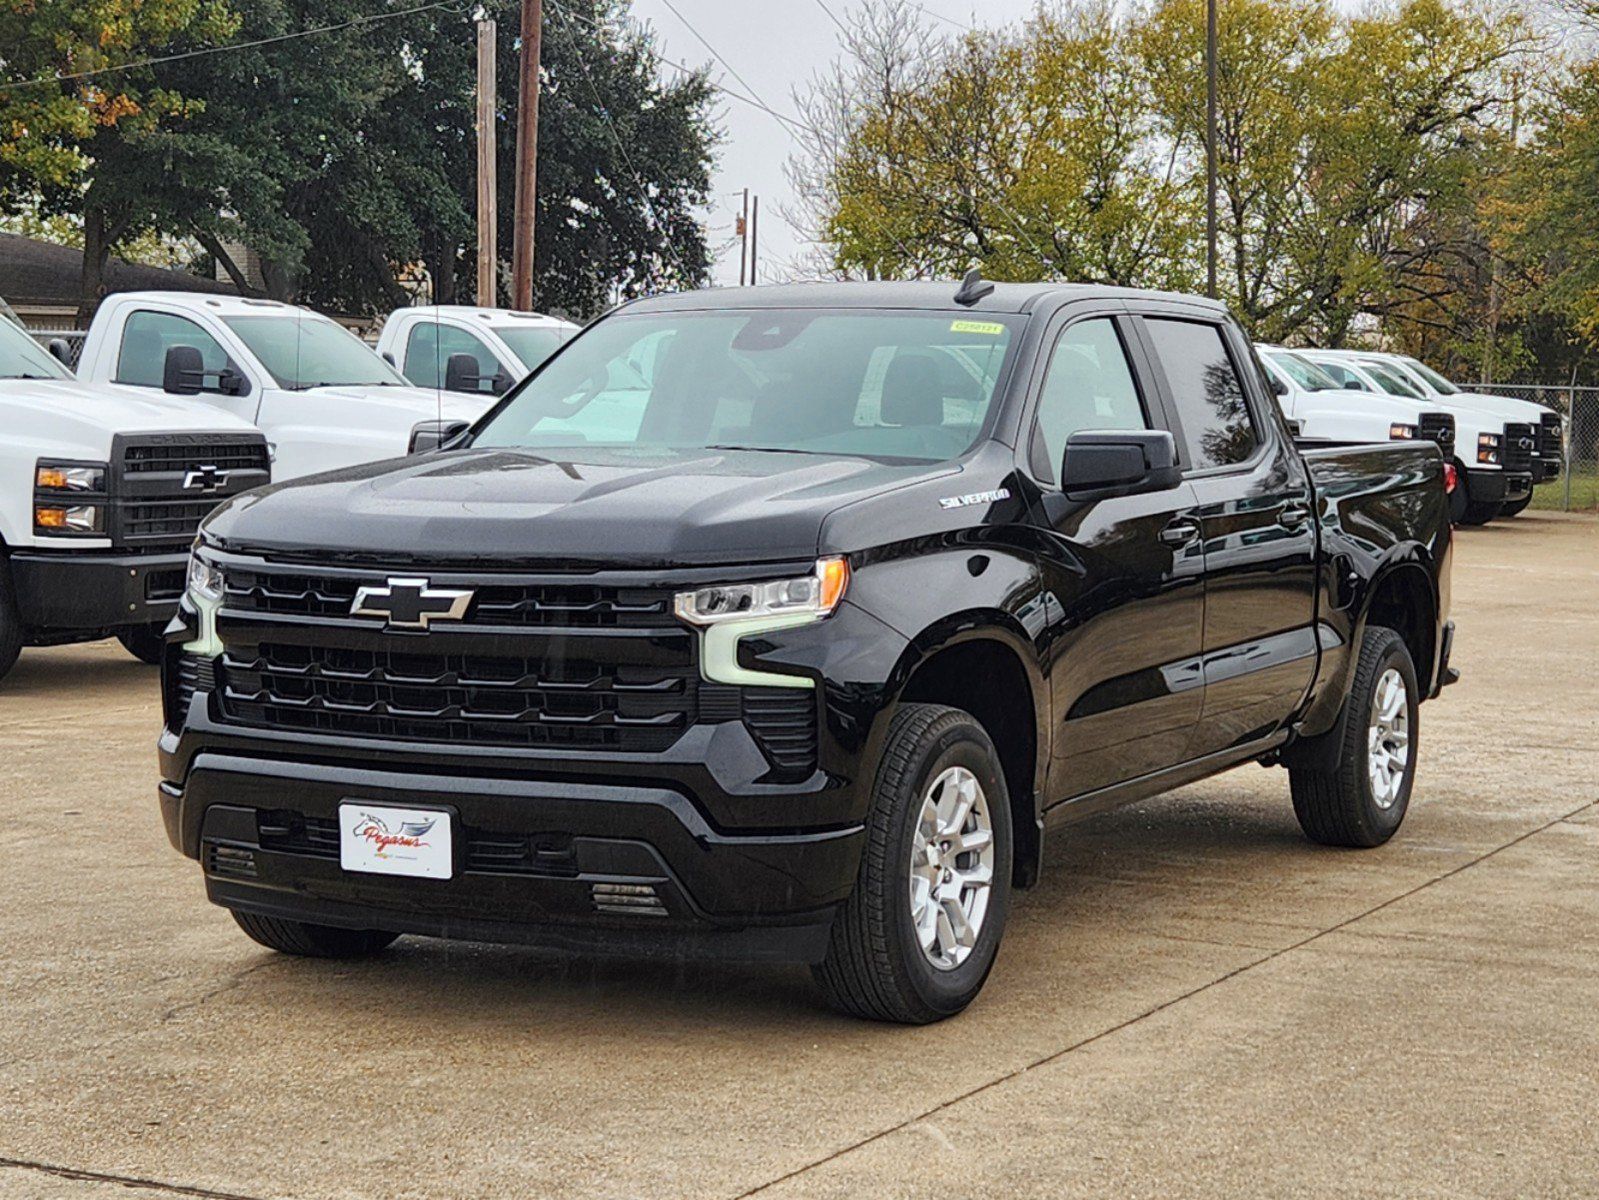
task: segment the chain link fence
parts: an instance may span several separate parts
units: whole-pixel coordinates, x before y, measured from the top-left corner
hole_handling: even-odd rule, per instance
[[[64,346],[65,352],[59,355],[70,369],[75,370],[81,357],[86,338],[86,331],[73,329],[59,330],[37,329],[28,329],[29,334],[43,347],[49,349],[53,341],[59,340]]]
[[[1546,482],[1535,489],[1532,507],[1587,512],[1599,511],[1599,387],[1532,384],[1475,385],[1474,390],[1529,400],[1559,412],[1565,419],[1564,471],[1559,478]]]

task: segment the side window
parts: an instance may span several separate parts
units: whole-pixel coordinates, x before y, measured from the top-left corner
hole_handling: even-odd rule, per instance
[[[469,354],[478,362],[478,375],[488,378],[507,372],[487,345],[470,332],[436,322],[424,321],[415,324],[407,338],[402,373],[413,384],[419,387],[435,388],[443,386],[448,360],[455,354]]]
[[[163,386],[166,350],[179,345],[191,346],[201,351],[206,371],[219,371],[231,365],[226,352],[218,342],[198,324],[181,316],[145,310],[131,314],[124,325],[114,382],[159,388]]]
[[[1079,431],[1142,430],[1150,428],[1121,339],[1111,318],[1095,318],[1075,323],[1063,331],[1052,352],[1039,402],[1031,451],[1033,470],[1043,480],[1055,482],[1068,437]]]
[[[1220,327],[1205,322],[1160,318],[1144,319],[1171,393],[1182,428],[1185,466],[1196,471],[1239,463],[1251,457],[1260,443],[1238,371],[1227,349]]]
[[[1337,382],[1343,390],[1368,391],[1371,390],[1358,376],[1348,369],[1334,362],[1320,362],[1316,364]]]

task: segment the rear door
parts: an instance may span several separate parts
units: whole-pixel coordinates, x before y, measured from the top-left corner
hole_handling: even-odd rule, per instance
[[[1112,311],[1077,312],[1047,335],[1029,440],[1023,443],[1027,471],[1039,488],[1034,518],[1040,530],[1038,559],[1043,587],[1032,616],[1049,633],[1042,639],[1051,690],[1054,731],[1048,788],[1050,804],[1082,795],[1183,762],[1201,711],[1203,608],[1202,561],[1194,490],[1188,483],[1167,491],[1089,501],[1068,500],[1057,484],[1065,442],[1073,432],[1166,428],[1166,416],[1138,364],[1137,339],[1119,305]]]
[[[1251,349],[1235,326],[1202,310],[1147,311],[1137,319],[1177,433],[1180,459],[1195,496],[1203,540],[1205,587],[1203,650],[1204,700],[1190,756],[1199,757],[1259,739],[1273,732],[1298,707],[1313,679],[1318,654],[1314,621],[1317,578],[1317,537],[1309,475],[1255,365]]]

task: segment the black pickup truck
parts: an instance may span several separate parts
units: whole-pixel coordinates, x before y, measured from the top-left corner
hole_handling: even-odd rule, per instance
[[[811,285],[692,293],[633,302],[590,326],[469,430],[420,430],[441,449],[265,489],[231,502],[204,524],[180,617],[168,631],[159,803],[172,844],[202,863],[208,895],[267,947],[320,957],[374,953],[403,933],[666,955],[693,953],[809,962],[831,1001],[865,1017],[920,1023],[956,1014],[976,996],[994,962],[1013,892],[1039,877],[1045,830],[1251,762],[1287,767],[1294,809],[1308,837],[1327,845],[1376,847],[1401,825],[1416,769],[1418,705],[1452,679],[1445,467],[1431,442],[1300,453],[1291,440],[1250,344],[1220,305],[1189,297],[1089,286],[992,284]]]

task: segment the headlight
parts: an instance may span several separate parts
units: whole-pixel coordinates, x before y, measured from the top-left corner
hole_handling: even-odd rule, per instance
[[[191,552],[188,570],[188,590],[196,597],[218,603],[223,598],[225,581],[221,568],[204,556],[202,551],[197,548]]]
[[[1402,440],[1415,439],[1419,434],[1418,426],[1412,424],[1398,423],[1391,423],[1390,428],[1390,440]]]
[[[1500,435],[1488,434],[1479,434],[1478,440],[1477,459],[1479,463],[1495,465],[1500,463],[1500,454],[1502,439]]]
[[[104,509],[94,505],[59,506],[55,505],[36,505],[34,509],[35,532],[47,535],[60,534],[94,535],[104,533]]]
[[[42,492],[102,493],[106,491],[108,468],[106,464],[59,463],[41,459],[36,466],[35,489]]]
[[[819,559],[812,573],[801,577],[768,582],[714,586],[677,594],[674,608],[679,618],[696,625],[708,625],[728,621],[807,614],[822,617],[831,614],[843,597],[849,578],[848,562],[842,558]]]

